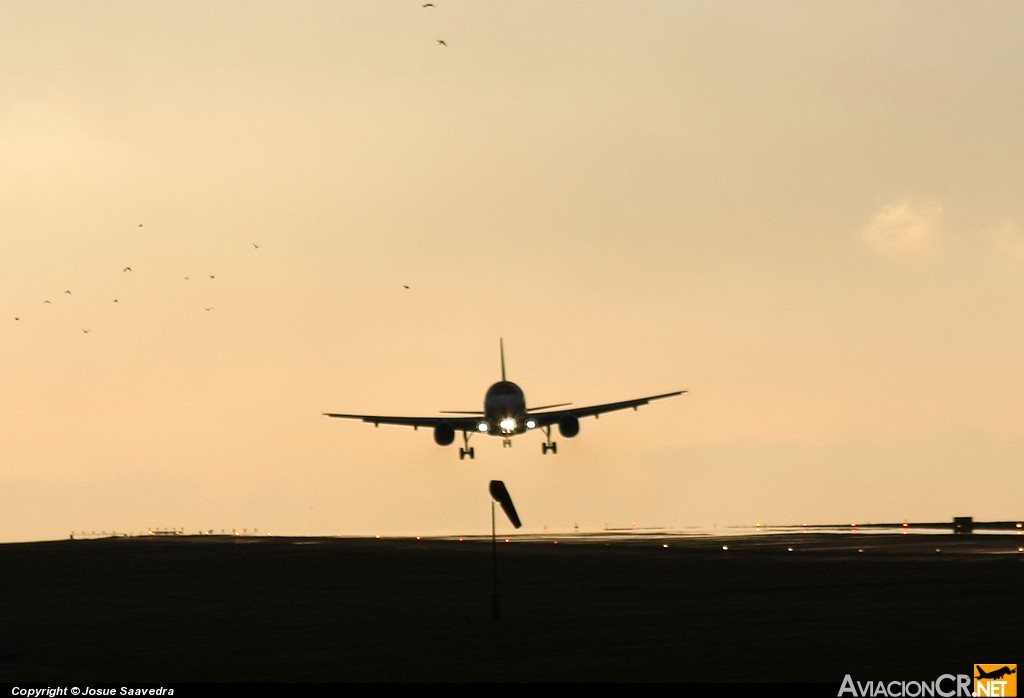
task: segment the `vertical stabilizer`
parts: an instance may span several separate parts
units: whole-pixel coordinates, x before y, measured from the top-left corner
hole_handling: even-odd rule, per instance
[[[503,338],[500,338],[501,368],[502,381],[506,381],[506,377],[505,362],[503,346]]]

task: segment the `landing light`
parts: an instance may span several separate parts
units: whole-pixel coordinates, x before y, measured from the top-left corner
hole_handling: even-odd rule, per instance
[[[511,432],[515,431],[517,424],[515,419],[511,417],[508,417],[503,419],[499,422],[499,426],[502,431],[507,432]]]
[[[482,421],[478,423],[477,427],[479,432],[486,433],[489,429],[489,427],[487,423],[483,421]]]
[[[536,427],[536,421],[532,419],[528,419],[526,422],[526,426],[528,429],[532,429]]]

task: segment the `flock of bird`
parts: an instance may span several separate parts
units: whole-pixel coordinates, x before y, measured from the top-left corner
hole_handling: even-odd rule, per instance
[[[121,274],[135,274],[132,265],[126,265],[121,268]],[[23,319],[27,320],[29,316],[22,313],[13,316],[13,321],[21,323]],[[50,298],[44,298],[41,305],[48,306],[53,306],[55,301]],[[214,273],[205,274],[206,280],[213,281],[217,279],[217,275]],[[71,289],[65,289],[61,295],[64,296],[73,297],[74,295]],[[113,296],[110,301],[113,304],[120,304],[120,296]],[[202,310],[207,311],[215,310],[213,305],[204,305]],[[82,327],[81,332],[88,335],[92,329],[88,327]],[[256,243],[252,243],[253,250],[260,250],[262,245]],[[183,280],[188,281],[193,278],[192,275],[186,275]],[[137,226],[142,229],[142,223]]]
[[[422,9],[437,7],[433,2],[428,2],[421,5]],[[447,47],[448,45],[445,39],[436,39],[437,44],[442,47]],[[129,273],[133,272],[132,266],[127,265],[122,268],[122,273]],[[22,318],[27,316],[21,314],[12,316],[15,322],[21,322]],[[53,305],[52,299],[47,298],[42,301],[43,305]],[[92,330],[87,327],[82,327],[81,332],[88,335]],[[256,243],[252,243],[253,250],[259,250],[262,246]],[[63,294],[69,296],[73,295],[71,289],[65,289]],[[215,307],[208,305],[203,307],[205,311],[212,311]],[[208,280],[216,280],[216,274],[208,274]],[[119,298],[113,297],[112,303],[119,304]],[[410,285],[403,285],[403,290],[410,290]],[[185,281],[190,280],[191,276],[184,276]],[[142,228],[143,224],[139,223],[137,227]]]
[[[66,303],[74,303],[72,299],[85,297],[87,303],[89,299],[95,300],[97,296],[95,289],[87,289],[85,293],[74,292],[69,288],[65,288],[60,296],[44,297],[41,302],[41,306],[58,306],[57,299],[64,296]],[[212,283],[218,281],[218,276],[215,272],[199,275],[188,274],[183,276],[185,282],[200,278],[200,293],[206,296],[207,302],[214,292],[208,293],[206,289],[210,289],[214,286],[205,286],[204,283]],[[30,322],[40,317],[52,316],[50,309],[37,314],[18,313],[13,315],[13,321],[17,323]],[[121,276],[132,276],[139,273],[134,270],[132,264],[121,266],[120,271]],[[121,305],[122,295],[111,294],[102,302]],[[200,307],[207,312],[212,311],[216,308],[211,304],[195,305],[196,310]],[[253,242],[251,248],[253,252],[261,251],[264,245]],[[92,330],[89,326],[80,327],[82,334],[89,334]],[[411,287],[407,284],[402,284],[403,291],[410,291]],[[80,302],[77,306],[80,310],[83,307]]]

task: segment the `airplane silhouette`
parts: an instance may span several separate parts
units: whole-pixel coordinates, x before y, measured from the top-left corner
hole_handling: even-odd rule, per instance
[[[1007,675],[1016,673],[1016,669],[1010,669],[1007,665],[990,672],[987,672],[981,668],[981,665],[975,665],[979,675],[974,678],[981,679],[1000,679]]]
[[[571,402],[528,408],[523,391],[517,384],[506,379],[503,339],[500,343],[501,357],[501,381],[493,384],[486,392],[482,411],[446,411],[442,415],[469,415],[460,417],[444,416],[421,417],[387,416],[338,413],[322,413],[329,417],[361,420],[376,425],[384,424],[433,428],[435,443],[443,447],[452,444],[458,431],[463,433],[463,445],[459,450],[459,459],[475,458],[475,449],[469,446],[470,436],[475,433],[501,437],[505,447],[511,446],[511,437],[537,429],[545,433],[545,441],[542,445],[542,454],[557,453],[557,443],[551,440],[551,427],[557,424],[562,437],[575,437],[579,432],[579,419],[628,408],[636,409],[650,401],[684,394],[685,390],[605,404],[566,409],[552,409],[570,406]]]

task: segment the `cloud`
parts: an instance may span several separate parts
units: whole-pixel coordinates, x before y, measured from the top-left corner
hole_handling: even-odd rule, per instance
[[[1016,222],[1006,220],[989,232],[997,254],[1024,262],[1024,230]]]
[[[918,253],[928,248],[934,239],[942,218],[943,208],[938,201],[916,201],[904,200],[897,203],[883,207],[863,230],[860,237],[862,242],[871,250],[881,255],[890,256]]]

